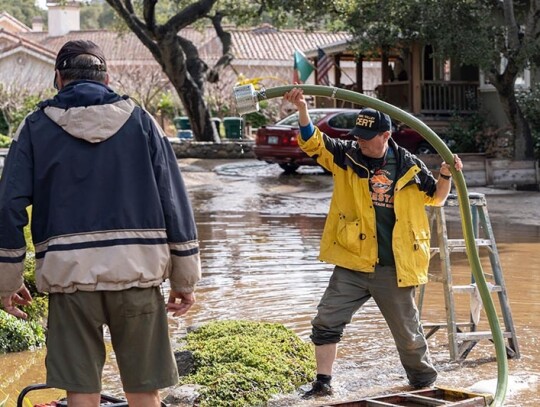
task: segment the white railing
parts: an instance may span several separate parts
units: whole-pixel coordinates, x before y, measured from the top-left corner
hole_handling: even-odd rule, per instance
[[[478,82],[438,81],[422,81],[421,88],[421,113],[433,114],[472,113],[478,109]]]

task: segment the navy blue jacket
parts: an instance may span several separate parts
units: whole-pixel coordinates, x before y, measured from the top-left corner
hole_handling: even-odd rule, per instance
[[[36,250],[36,282],[40,291],[59,292],[110,290],[155,286],[169,277],[172,289],[190,293],[200,278],[200,262],[196,228],[191,207],[174,152],[164,133],[149,114],[136,105],[127,97],[121,97],[103,84],[90,81],[77,81],[69,84],[52,99],[42,102],[37,110],[25,118],[17,132],[8,154],[0,183],[0,296],[10,295],[21,287],[23,266],[26,249],[23,228],[28,222],[27,207],[32,206],[32,235]]]

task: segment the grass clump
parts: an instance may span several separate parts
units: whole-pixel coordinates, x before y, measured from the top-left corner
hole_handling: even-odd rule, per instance
[[[180,379],[182,384],[197,384],[203,386],[200,393],[199,406],[225,407],[262,406],[275,394],[292,392],[300,385],[312,380],[315,369],[315,363],[312,346],[304,342],[293,332],[280,324],[242,321],[217,321],[208,324],[187,335],[185,348],[193,353],[195,361],[195,372]]]
[[[4,312],[0,312],[0,354],[6,353],[23,351],[43,345],[45,342],[45,335],[43,327],[37,321],[26,321],[18,319],[15,317]]]

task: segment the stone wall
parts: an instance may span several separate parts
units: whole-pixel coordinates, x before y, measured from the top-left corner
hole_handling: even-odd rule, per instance
[[[232,159],[247,158],[251,159],[255,158],[253,151],[254,140],[239,139],[237,140],[224,140],[220,143],[206,142],[200,142],[188,140],[171,140],[171,143],[177,157],[178,158],[199,158]]]
[[[256,158],[253,152],[254,140],[247,139],[229,140],[224,140],[220,143],[206,142],[198,142],[189,140],[173,139],[169,139],[177,157],[180,158],[237,159],[247,158],[248,159],[254,159]],[[0,149],[0,174],[2,170],[5,157],[9,149]]]

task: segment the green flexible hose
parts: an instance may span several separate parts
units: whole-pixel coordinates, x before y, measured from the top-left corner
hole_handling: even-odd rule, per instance
[[[475,241],[471,211],[466,183],[463,174],[451,165],[451,170],[457,190],[463,231],[465,240],[467,254],[474,278],[479,290],[489,323],[495,347],[498,371],[498,378],[496,391],[491,407],[502,407],[506,395],[508,383],[508,364],[504,339],[491,295],[486,282]],[[257,94],[257,99],[262,100],[280,97],[295,87],[303,89],[304,94],[308,95],[328,97],[346,101],[379,110],[402,122],[419,132],[435,149],[446,163],[454,163],[453,154],[444,142],[424,123],[412,115],[388,103],[362,94],[347,90],[328,86],[308,85],[290,85],[266,89]]]

